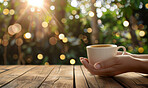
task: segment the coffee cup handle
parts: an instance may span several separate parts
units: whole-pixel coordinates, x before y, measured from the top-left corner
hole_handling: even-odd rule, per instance
[[[117,48],[117,52],[121,47],[123,50],[122,56],[123,55],[126,53],[126,48],[123,46],[118,46]]]

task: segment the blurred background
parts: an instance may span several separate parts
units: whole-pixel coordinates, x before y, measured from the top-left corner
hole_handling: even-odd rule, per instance
[[[148,53],[148,0],[0,0],[0,65],[13,65],[18,64],[27,65],[31,64],[36,65],[41,65],[64,64],[68,65],[73,64],[81,64],[78,58],[82,56],[87,58],[86,49],[86,45],[97,44],[114,44],[121,45],[125,46],[128,52],[138,54]]]

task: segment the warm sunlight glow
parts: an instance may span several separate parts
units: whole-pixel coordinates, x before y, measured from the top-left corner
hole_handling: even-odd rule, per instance
[[[60,34],[59,37],[59,39],[64,39],[65,37],[65,35],[64,34]]]
[[[139,53],[143,53],[144,52],[144,48],[143,47],[139,47],[138,50]]]
[[[66,37],[61,40],[65,43],[69,42],[68,41],[68,37],[67,39]]]
[[[127,27],[129,26],[129,22],[128,21],[124,21],[123,24],[126,28]]]
[[[70,61],[70,65],[71,63],[72,65],[76,63],[75,59],[71,59]]]
[[[142,38],[143,37],[145,36],[145,32],[144,31],[140,31],[139,34]]]
[[[90,17],[94,17],[95,14],[93,13],[95,12],[89,11],[88,13]]]
[[[24,34],[24,38],[26,39],[30,39],[32,35],[30,35],[32,34],[28,32]]]
[[[42,54],[38,54],[37,57],[40,61],[41,60],[43,59],[43,55]]]
[[[88,33],[92,33],[92,28],[88,28],[87,31]]]
[[[61,54],[60,57],[61,60],[65,60],[66,56],[63,54]]]
[[[28,0],[28,4],[35,7],[42,7],[43,5],[43,0]]]

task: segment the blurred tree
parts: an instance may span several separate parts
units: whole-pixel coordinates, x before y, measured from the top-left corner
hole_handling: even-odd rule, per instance
[[[96,0],[91,0],[91,10],[94,14],[94,15],[91,19],[91,25],[92,29],[91,38],[91,42],[92,44],[96,44],[99,43],[99,38],[100,36],[99,31],[100,33],[97,21],[98,17],[97,19],[96,7],[94,5],[96,2]]]

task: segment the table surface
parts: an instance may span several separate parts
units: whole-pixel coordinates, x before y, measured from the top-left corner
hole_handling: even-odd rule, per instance
[[[148,76],[147,74],[133,73],[135,72],[126,73],[112,77],[100,77],[95,75],[91,75],[82,65],[25,65],[21,65],[3,66],[1,64],[0,69],[0,88],[52,88],[50,87],[59,88],[148,88]]]

